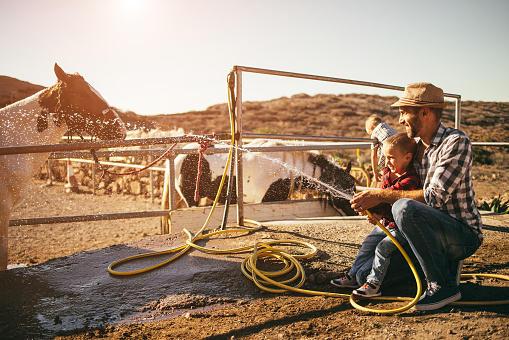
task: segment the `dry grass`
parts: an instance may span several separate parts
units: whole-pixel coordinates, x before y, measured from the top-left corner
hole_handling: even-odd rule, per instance
[[[397,98],[374,95],[356,94],[339,95],[323,94],[312,96],[305,94],[297,94],[290,98],[286,97],[260,102],[243,102],[243,132],[291,134],[302,135],[360,137],[368,137],[365,131],[365,119],[372,114],[378,114],[388,123],[400,131],[405,131],[398,123],[399,113],[397,109],[390,106]],[[462,101],[462,111],[461,128],[468,133],[472,141],[478,142],[501,141],[508,142],[509,130],[509,102],[490,102]],[[136,116],[153,121],[156,126],[166,129],[181,127],[187,132],[199,133],[221,133],[230,131],[227,104],[217,104],[204,111],[189,112],[180,114],[151,116]],[[487,152],[492,164],[506,168],[509,157],[507,148],[485,148],[481,149]],[[446,126],[454,126],[454,103],[444,110],[443,121]]]

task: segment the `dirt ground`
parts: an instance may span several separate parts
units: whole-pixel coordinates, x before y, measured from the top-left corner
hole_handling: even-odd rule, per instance
[[[213,290],[208,294],[184,293],[147,302],[145,309],[160,317],[138,319],[81,330],[74,334],[64,334],[58,339],[125,338],[156,339],[413,339],[429,338],[438,339],[509,339],[509,305],[448,306],[433,312],[407,312],[392,316],[362,312],[353,308],[346,298],[301,295],[296,293],[274,294],[261,291],[248,297],[232,295],[230,299],[219,298]],[[9,264],[35,265],[54,258],[140,240],[157,240],[160,232],[159,218],[140,219],[13,227],[9,231]],[[310,242],[318,248],[317,255],[302,262],[308,277],[304,288],[315,290],[346,293],[330,285],[328,281],[346,271],[353,260],[363,238],[372,227],[364,220],[352,219],[350,228],[341,231],[331,223],[314,227],[312,223],[296,221],[282,228],[275,222],[267,223],[261,237],[275,239],[295,239]],[[43,182],[34,182],[26,201],[18,207],[11,218],[20,218],[150,210],[160,210],[159,203],[120,195],[113,197],[66,193],[61,185],[45,186]],[[509,275],[509,215],[495,216],[485,214],[483,218],[485,225],[485,241],[477,253],[465,261],[463,273],[487,273]],[[485,300],[509,299],[508,283],[492,279],[477,278],[464,281],[460,287],[465,300]],[[482,168],[474,170],[476,197],[481,198],[509,193],[509,182],[503,172],[493,168]],[[412,296],[415,292],[415,282],[382,291],[387,296]],[[372,303],[377,308],[388,309],[401,306],[401,302]],[[254,284],[243,277],[237,284],[241,287]]]

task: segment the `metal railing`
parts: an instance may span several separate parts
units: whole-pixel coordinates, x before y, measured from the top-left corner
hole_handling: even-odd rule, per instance
[[[120,213],[113,213],[31,218],[13,219],[9,221],[9,226],[30,225],[40,225],[47,224],[107,220],[153,217],[167,217],[171,211],[176,209],[176,201],[175,178],[174,159],[179,154],[198,154],[198,149],[187,149],[177,148],[172,150],[168,157],[166,168],[157,167],[157,170],[165,170],[168,178],[169,209]],[[109,147],[113,144],[118,147],[159,144],[168,144],[194,141],[195,137],[165,137],[161,138],[137,139],[109,142],[108,141],[30,146],[12,147],[6,147],[0,148],[0,155],[39,153],[52,151],[49,159],[66,159],[71,158],[84,159],[92,157],[91,151],[77,151],[73,150],[97,149],[105,147]],[[314,136],[269,135],[255,134],[246,134],[246,138],[270,138],[298,140],[302,138],[308,141],[329,142],[328,144],[293,145],[266,147],[245,147],[247,152],[282,152],[320,150],[328,150],[370,148],[373,140],[366,138],[331,137]],[[132,156],[161,155],[167,149],[142,149],[138,150],[103,150],[94,152],[99,158],[121,156]],[[204,151],[205,154],[220,153],[227,153],[229,148],[210,148]],[[115,166],[119,163],[111,162],[101,162],[102,164]],[[223,134],[218,137],[229,137],[229,134]],[[212,135],[204,135],[203,138],[212,138]],[[92,160],[81,160],[92,163]],[[140,167],[140,165],[131,164],[135,167]]]
[[[314,75],[299,73],[281,71],[266,69],[242,66],[233,66],[237,73],[246,72],[271,75],[304,79],[321,81],[355,85],[379,88],[391,90],[404,91],[404,87],[400,86],[392,85],[370,82],[347,79]],[[455,128],[460,130],[461,112],[461,94],[444,93],[445,98],[446,97],[455,99]]]
[[[241,136],[236,142],[238,147],[242,147],[242,136],[244,136],[242,128],[242,76],[243,72],[255,73],[278,76],[304,79],[338,83],[371,87],[387,89],[391,90],[404,91],[404,87],[363,81],[305,74],[250,67],[242,66],[234,66],[233,70],[236,76],[236,118],[237,132]],[[237,149],[236,153],[237,197],[243,197],[243,189],[242,180],[243,176],[242,149]],[[456,103],[455,108],[455,128],[460,129],[461,112],[461,96],[456,94],[444,93],[444,97],[449,97],[455,99]],[[240,199],[237,204],[237,219],[241,224],[244,219],[243,203]]]
[[[364,86],[403,91],[405,87],[354,80],[272,70],[241,66],[234,66],[236,77],[236,109],[237,113],[236,120],[239,137],[236,141],[237,146],[236,153],[237,197],[243,197],[243,189],[242,180],[243,176],[242,151],[243,143],[242,138],[265,138],[290,139],[317,142],[325,142],[329,144],[318,144],[294,146],[285,146],[246,148],[253,152],[324,150],[370,148],[373,140],[365,138],[331,137],[323,136],[270,135],[262,134],[244,134],[242,130],[242,73],[247,72],[314,80]],[[163,144],[194,142],[196,138],[211,139],[212,135],[198,136],[163,137],[117,141],[85,142],[66,144],[8,147],[0,147],[0,155],[52,152],[50,158],[90,158],[92,153],[78,150],[96,150],[106,148]],[[58,223],[80,221],[91,221],[126,218],[166,216],[176,207],[174,169],[174,160],[177,154],[186,154],[197,153],[197,150],[187,149],[175,149],[169,154],[166,170],[169,175],[169,208],[158,211],[87,215],[37,218],[29,219],[11,220],[10,225]],[[95,154],[99,157],[106,157],[135,155],[160,155],[166,149],[149,149],[147,150],[122,150],[96,151]],[[443,96],[452,98],[456,100],[455,113],[455,127],[460,129],[461,111],[461,95],[446,93]],[[237,206],[237,221],[243,221],[243,201],[239,200]],[[216,153],[229,152],[226,148],[209,149],[204,153]],[[214,137],[218,140],[230,140],[230,134],[219,134]],[[474,143],[474,145],[488,145],[488,143]]]

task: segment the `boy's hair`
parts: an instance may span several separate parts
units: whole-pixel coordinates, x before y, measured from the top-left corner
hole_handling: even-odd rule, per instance
[[[374,114],[370,116],[369,116],[366,121],[366,130],[368,130],[372,127],[374,128],[381,123],[382,123],[382,120],[378,115]]]
[[[386,139],[383,144],[391,147],[395,147],[400,148],[406,155],[406,153],[410,153],[414,156],[417,151],[417,144],[415,140],[415,139],[408,137],[406,133],[398,133]]]

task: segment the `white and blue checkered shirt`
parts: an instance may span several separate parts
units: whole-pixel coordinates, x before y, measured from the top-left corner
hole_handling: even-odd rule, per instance
[[[373,131],[371,135],[371,139],[376,139],[379,141],[371,145],[371,149],[377,149],[378,165],[385,168],[385,158],[382,152],[382,145],[384,141],[393,135],[397,134],[399,132],[386,123],[380,123]]]
[[[423,185],[424,197],[427,204],[445,213],[469,226],[482,240],[482,222],[476,204],[472,180],[472,145],[470,139],[463,131],[451,128],[447,128],[441,123],[436,133],[430,144],[424,152],[421,164],[414,160],[414,166],[418,173]],[[423,141],[419,141],[419,147]]]

